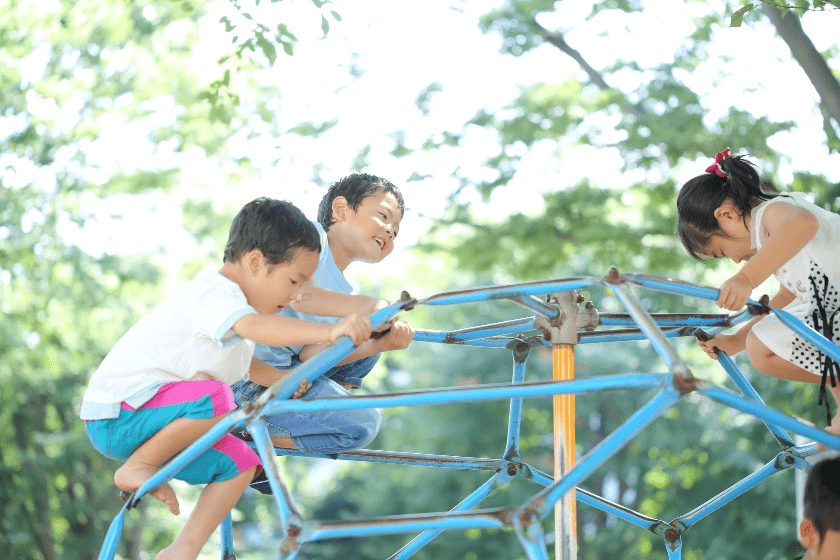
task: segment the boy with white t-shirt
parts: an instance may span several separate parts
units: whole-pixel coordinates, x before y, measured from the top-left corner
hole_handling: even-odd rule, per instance
[[[128,493],[138,489],[164,463],[198,439],[235,407],[229,385],[247,376],[256,343],[273,345],[329,343],[349,335],[357,345],[370,337],[371,327],[368,317],[350,314],[336,324],[314,323],[276,314],[298,298],[301,286],[308,282],[316,268],[321,247],[316,228],[289,202],[260,198],[246,205],[233,220],[221,270],[202,272],[179,293],[158,305],[132,327],[116,344],[93,375],[83,399],[80,415],[95,448],[108,457],[126,461],[114,474],[115,485]],[[241,440],[228,434],[174,476],[192,484],[207,484],[193,512],[175,541],[157,555],[157,560],[197,558],[205,542],[235,504],[242,492],[261,469],[259,457]],[[166,482],[150,493],[179,514],[179,503],[171,487]],[[339,298],[328,303],[340,309],[347,297],[335,294]]]

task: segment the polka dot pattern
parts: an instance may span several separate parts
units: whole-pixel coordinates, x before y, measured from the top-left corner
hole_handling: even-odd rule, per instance
[[[803,322],[836,344],[840,344],[840,316],[840,292],[817,263],[811,261],[809,270],[810,284],[809,298],[811,303],[809,313],[802,318]],[[792,342],[791,362],[814,374],[821,375],[823,358],[818,350],[809,343],[794,334]]]

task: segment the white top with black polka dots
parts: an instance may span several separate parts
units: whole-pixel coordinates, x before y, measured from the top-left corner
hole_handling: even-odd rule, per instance
[[[812,213],[818,220],[819,230],[804,248],[774,273],[774,277],[797,298],[783,309],[801,320],[834,342],[840,344],[840,238],[840,216],[810,203],[804,193],[786,193],[754,207],[752,214],[752,246],[760,250],[770,235],[762,225],[763,212],[769,205],[781,202],[798,205]],[[822,375],[824,355],[785,326],[775,316],[769,315],[757,323],[751,331],[774,353],[816,375]]]

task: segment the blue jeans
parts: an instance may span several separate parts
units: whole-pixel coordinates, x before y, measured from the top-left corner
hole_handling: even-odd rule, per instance
[[[363,448],[373,440],[379,431],[381,420],[380,413],[374,408],[337,411],[271,415],[264,418],[269,435],[276,437],[289,437],[299,451],[331,455]],[[334,397],[345,397],[351,394],[338,383],[361,384],[362,378],[368,374],[380,357],[376,354],[358,361],[335,367],[312,381],[312,386],[301,399],[306,400]],[[232,386],[237,407],[252,403],[268,388],[249,381],[239,381]],[[301,363],[296,356],[292,358],[292,368]]]

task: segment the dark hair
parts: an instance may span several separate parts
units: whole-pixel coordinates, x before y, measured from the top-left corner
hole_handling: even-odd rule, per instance
[[[246,253],[254,249],[261,250],[268,263],[274,265],[292,260],[299,249],[321,252],[320,236],[314,224],[295,206],[290,202],[261,197],[245,205],[233,220],[223,258],[224,262],[236,262]]]
[[[694,259],[703,260],[697,253],[704,250],[712,236],[720,233],[719,224],[713,212],[729,199],[746,217],[758,201],[775,198],[780,193],[769,180],[762,179],[756,166],[739,155],[728,158],[718,164],[725,176],[720,178],[715,171],[707,172],[686,182],[680,190],[677,201],[677,232],[684,247]]]
[[[840,530],[840,457],[824,460],[812,466],[809,473],[805,484],[803,502],[803,511],[804,517],[810,519],[819,534],[821,543],[828,530]]]
[[[373,175],[362,173],[355,173],[347,176],[332,184],[320,202],[317,219],[326,232],[335,221],[332,215],[332,204],[336,197],[344,196],[352,210],[356,211],[365,198],[372,196],[378,193],[390,193],[394,195],[398,203],[401,213],[405,211],[404,199],[398,187],[386,179]]]

